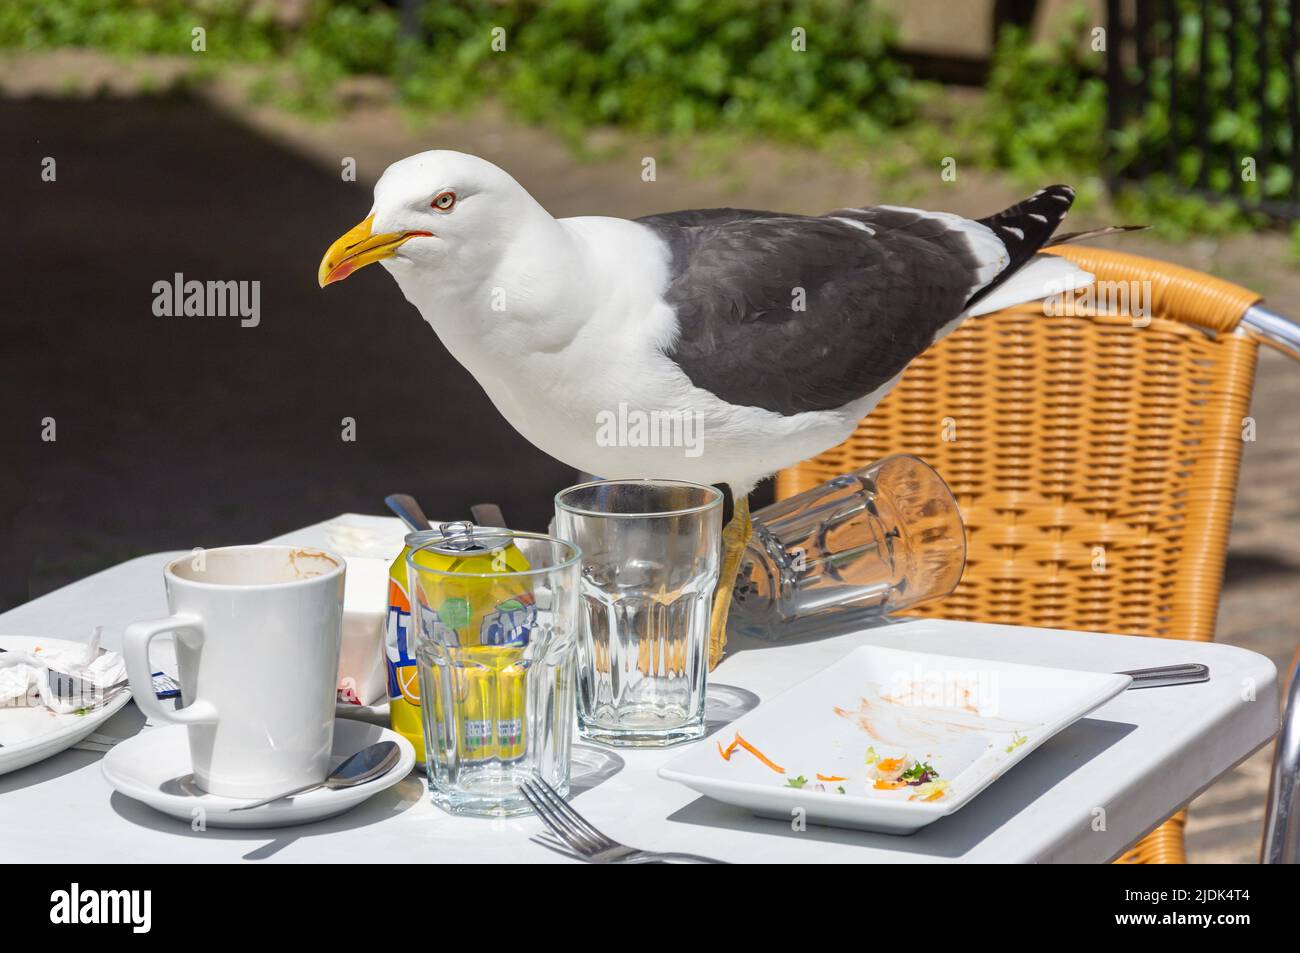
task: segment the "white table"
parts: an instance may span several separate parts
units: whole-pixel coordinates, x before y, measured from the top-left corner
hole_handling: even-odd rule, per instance
[[[607,834],[636,846],[701,853],[736,862],[1106,862],[1271,738],[1277,727],[1276,669],[1267,658],[1236,647],[1133,637],[921,620],[885,624],[817,641],[773,646],[740,640],[711,678],[718,698],[729,702],[769,698],[866,643],[982,658],[1109,671],[1182,662],[1203,662],[1213,671],[1210,683],[1126,692],[1058,735],[962,810],[907,838],[815,827],[797,832],[784,822],[760,819],[658,778],[655,770],[679,751],[613,751],[585,746],[575,748],[575,806]],[[430,804],[418,773],[343,816],[308,826],[269,831],[197,831],[114,792],[100,774],[98,753],[70,750],[37,765],[0,777],[0,838],[6,861],[149,862],[268,860],[295,862],[545,862],[565,860],[527,840],[541,825],[535,818],[481,819],[452,817]],[[161,569],[176,553],[160,553],[131,560],[0,615],[0,632],[86,640],[94,625],[103,625],[105,646],[117,649],[126,623],[166,614]],[[100,732],[123,738],[140,729],[143,719],[131,703]],[[322,523],[275,540],[324,546]]]

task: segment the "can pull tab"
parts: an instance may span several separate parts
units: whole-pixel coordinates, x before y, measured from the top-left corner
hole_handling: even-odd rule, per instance
[[[499,550],[511,545],[508,533],[500,527],[483,525],[472,521],[461,520],[442,523],[438,528],[443,538],[433,544],[434,548],[448,554],[461,555],[471,552]]]
[[[474,522],[464,520],[441,523],[438,528],[445,539],[450,539],[454,537],[468,537],[472,539],[473,534],[477,528]]]

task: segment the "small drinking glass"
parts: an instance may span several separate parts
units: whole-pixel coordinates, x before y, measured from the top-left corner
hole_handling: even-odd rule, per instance
[[[419,545],[406,558],[430,793],[433,802],[455,815],[516,815],[532,811],[516,786],[523,778],[541,778],[562,794],[568,793],[574,707],[574,665],[577,636],[580,551],[573,543],[538,534],[469,526],[465,532]]]
[[[614,480],[577,485],[556,495],[556,535],[574,541],[583,551],[581,589],[584,621],[579,642],[577,677],[578,729],[584,738],[608,745],[658,747],[703,737],[710,615],[719,569],[722,493],[714,487],[663,480]]]
[[[932,467],[916,456],[899,453],[767,507],[753,515],[754,532],[733,591],[730,621],[735,630],[771,640],[806,634],[826,624],[843,624],[848,609],[865,616],[899,610],[951,593],[961,578],[966,558],[965,532],[957,503],[947,484]]]

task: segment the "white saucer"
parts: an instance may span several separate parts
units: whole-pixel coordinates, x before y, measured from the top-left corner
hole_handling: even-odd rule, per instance
[[[360,721],[382,726],[388,726],[390,721],[390,713],[389,700],[385,697],[372,705],[360,705],[340,702],[336,703],[335,710],[336,719],[346,719]]]
[[[335,790],[321,789],[245,811],[232,811],[248,800],[211,795],[194,785],[186,725],[171,725],[145,730],[113,747],[101,762],[104,776],[117,791],[161,812],[189,823],[201,815],[206,826],[249,828],[278,827],[314,822],[342,813],[406,778],[416,763],[413,745],[392,730],[357,721],[335,720],[331,769],[351,754],[379,740],[392,740],[402,750],[397,766],[383,775],[357,787]]]
[[[391,725],[390,700],[384,697],[380,702],[369,705],[356,705],[345,703],[337,703],[335,710],[336,719],[347,719],[385,727]],[[425,766],[424,751],[422,747],[416,747],[416,766],[422,770]]]
[[[124,707],[131,698],[130,690],[123,689],[116,692],[102,706],[82,715],[74,713],[57,713],[44,707],[0,707],[0,775],[22,768],[59,753],[84,739]],[[19,636],[0,636],[0,648],[9,651],[32,651],[39,647],[48,650],[68,650],[80,644],[65,640]]]

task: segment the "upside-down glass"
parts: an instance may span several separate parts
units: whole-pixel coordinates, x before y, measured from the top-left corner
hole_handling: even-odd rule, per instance
[[[574,666],[579,607],[578,595],[581,552],[574,544],[539,534],[474,527],[463,534],[429,542],[410,551],[407,567],[431,800],[453,814],[512,815],[531,811],[516,786],[524,777],[540,777],[562,794],[568,792],[574,708]]]
[[[702,737],[705,729],[704,715],[710,616],[719,567],[722,494],[717,488],[664,480],[615,480],[578,485],[556,495],[556,535],[576,542],[583,550],[581,587],[584,619],[578,651],[578,725],[583,738],[614,746],[664,746]]]
[[[844,613],[830,610],[855,610],[864,615],[895,611],[950,594],[961,578],[967,554],[964,527],[952,490],[933,468],[914,455],[893,455],[761,510],[753,516],[754,533],[733,592],[730,620],[736,630],[768,639],[785,638],[844,621]]]

